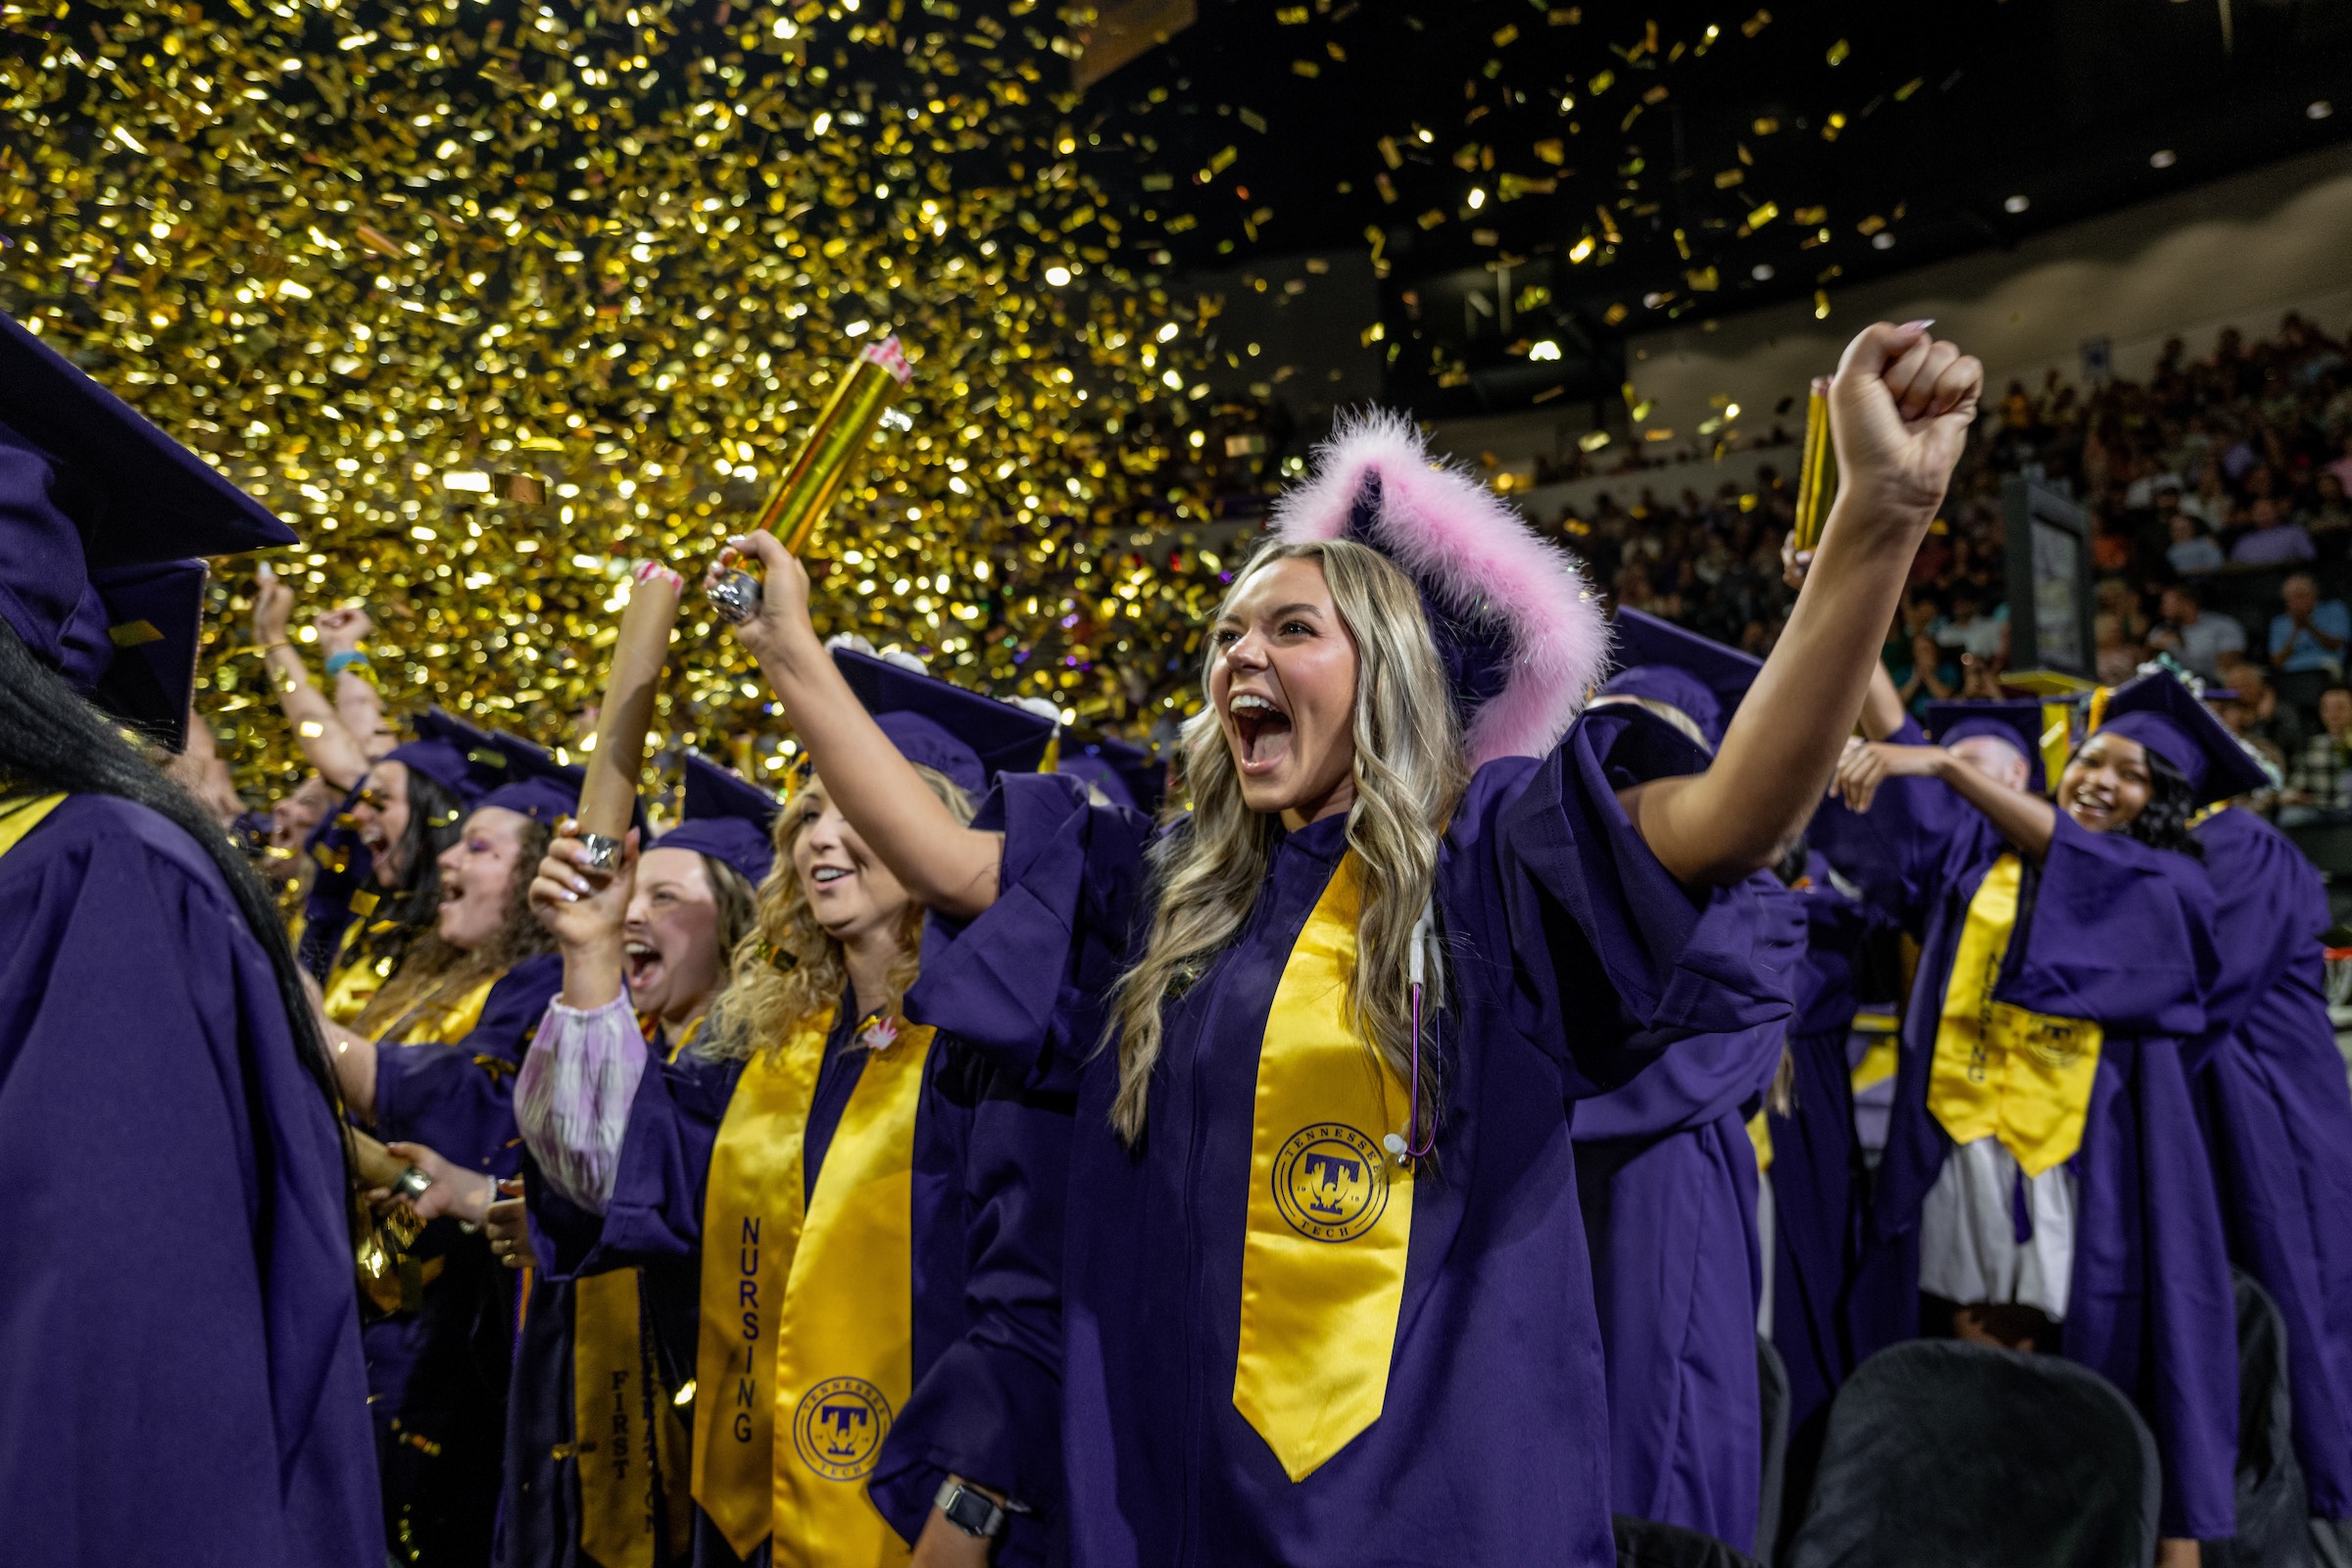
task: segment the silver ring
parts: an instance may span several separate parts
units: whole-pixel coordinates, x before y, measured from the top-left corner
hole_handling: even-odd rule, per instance
[[[412,1165],[405,1169],[393,1184],[393,1191],[396,1196],[411,1202],[416,1201],[433,1184],[433,1177],[419,1166]]]
[[[577,836],[584,850],[584,863],[591,868],[603,871],[616,870],[621,863],[623,845],[622,840],[583,830]]]
[[[745,570],[728,570],[707,586],[707,597],[717,616],[728,623],[740,625],[754,617],[760,611],[762,595],[761,582]]]

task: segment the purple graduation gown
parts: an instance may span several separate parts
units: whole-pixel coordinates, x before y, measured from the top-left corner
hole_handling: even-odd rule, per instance
[[[2198,1138],[2184,1047],[2205,1033],[2204,996],[2217,978],[2212,889],[2203,868],[2188,856],[2151,849],[2119,833],[2091,834],[2061,810],[2045,860],[2027,867],[2020,913],[1994,998],[2040,1013],[2095,1020],[2104,1033],[2081,1148],[2068,1163],[2078,1180],[2077,1240],[2061,1352],[2102,1374],[2134,1399],[2153,1432],[2166,1475],[2160,1521],[2163,1536],[2217,1541],[2234,1536],[2234,1463],[2237,1415],[2234,1309],[2220,1212],[2208,1162],[2179,1157]],[[1880,1167],[1865,1269],[1894,1281],[1916,1309],[1920,1214],[1952,1143],[1927,1106],[1928,1078],[1943,1000],[1969,902],[2007,844],[1984,817],[1937,780],[1898,778],[1881,787],[1869,813],[1822,812],[1813,823],[1814,844],[1919,936],[1922,954],[1903,1031],[1887,1146]]]
[[[1818,870],[1808,885],[1791,891],[1806,920],[1806,948],[1796,984],[1796,1015],[1787,1040],[1793,1068],[1790,1112],[1767,1111],[1773,1158],[1768,1175],[1774,1197],[1775,1240],[1772,1339],[1788,1377],[1791,1432],[1819,1412],[1857,1363],[1850,1292],[1867,1219],[1868,1177],[1855,1128],[1848,1051],[1857,1007],[1856,968],[1863,947],[1885,919],[1869,906],[1838,891]],[[1895,1336],[1884,1332],[1869,1337],[1878,1344]]]
[[[533,1271],[515,1338],[508,1397],[496,1561],[503,1568],[588,1568],[594,1561],[581,1553],[580,1495],[575,1450],[575,1340],[573,1281]],[[692,1374],[690,1365],[681,1373],[662,1364],[659,1353],[652,1355],[654,1385],[674,1394]],[[653,1071],[670,1053],[660,1034],[649,1045]],[[653,1305],[640,1284],[640,1324],[652,1324]],[[658,1534],[654,1548],[658,1568],[667,1563],[665,1544]],[[654,1350],[656,1336],[648,1334],[647,1349]]]
[[[2324,1000],[2322,939],[2331,921],[2320,874],[2282,834],[2247,811],[2231,807],[2196,828],[2221,905],[2215,928],[2222,957],[2221,981],[2206,1001],[2210,1032],[2195,1082],[2233,1259],[2269,1291],[2284,1317],[2295,1446],[2315,1517],[2352,1521],[2352,1094]]]
[[[416,1251],[442,1264],[416,1312],[371,1313],[364,1331],[371,1399],[379,1440],[388,1525],[395,1533],[459,1544],[469,1556],[487,1557],[497,1502],[516,1282],[490,1254],[486,1239],[444,1217],[428,1226]],[[379,1047],[374,1132],[381,1140],[421,1143],[463,1167],[501,1177],[514,1174],[521,1144],[511,1106],[514,1075],[538,1020],[561,986],[561,957],[544,954],[514,966],[493,986],[476,1026],[458,1042]]]
[[[270,963],[215,867],[179,828],[141,805],[86,794],[66,800],[0,861],[0,1158],[9,1206],[0,1226],[0,1359],[10,1378],[0,1413],[0,1557],[23,1564],[104,1563],[110,1568],[375,1568],[383,1559],[340,1151],[332,1114],[301,1066]]]
[[[912,1184],[913,1394],[894,1425],[867,1490],[887,1519],[910,1543],[927,1520],[940,1478],[951,1471],[1050,1507],[1058,1491],[1050,1419],[1051,1377],[997,1348],[988,1330],[1003,1292],[1027,1288],[1028,1270],[988,1261],[991,1238],[1009,1228],[993,1211],[975,1178],[1031,1139],[1034,1121],[1064,1122],[1067,1112],[1048,1096],[1014,1093],[975,1052],[941,1034],[927,1057],[915,1124]],[[699,1318],[700,1225],[712,1149],[743,1065],[688,1053],[645,1074],[631,1106],[612,1201],[602,1217],[581,1209],[551,1190],[525,1155],[525,1180],[541,1270],[554,1280],[635,1266],[666,1381],[675,1388],[694,1375]],[[805,1186],[810,1194],[866,1057],[854,1042],[855,1011],[846,1004],[826,1045],[804,1147]],[[742,1560],[698,1506],[694,1520],[693,1562],[712,1568],[770,1560],[765,1543]],[[1037,1519],[1013,1516],[997,1551],[997,1562],[1026,1566],[1046,1561],[1047,1536]],[[1044,1389],[1002,1401],[994,1392],[1007,1385],[1031,1390]]]
[[[1576,1105],[1573,1129],[1576,1171],[1607,1371],[1612,1506],[1616,1512],[1697,1531],[1746,1550],[1756,1535],[1762,1474],[1762,1421],[1756,1338],[1763,1280],[1757,1223],[1758,1160],[1745,1124],[1777,1070],[1787,1026],[1779,1022],[1742,1032],[1694,1038],[1667,1049],[1624,1086]],[[1755,896],[1780,918],[1763,922],[1753,958],[1758,987],[1790,996],[1803,946],[1802,906],[1769,877],[1758,877]]]
[[[1438,899],[1453,992],[1439,1028],[1448,1086],[1437,1155],[1416,1182],[1403,1299],[1382,1417],[1297,1485],[1232,1403],[1257,1054],[1282,967],[1344,851],[1344,817],[1280,837],[1251,914],[1206,973],[1170,1003],[1145,1140],[1131,1152],[1109,1128],[1116,1053],[1096,1053],[1105,985],[1144,918],[1142,817],[1087,804],[1083,788],[1054,775],[1005,777],[980,819],[1005,831],[999,901],[964,932],[967,983],[1007,1021],[1026,1009],[1038,1025],[1039,1070],[1079,1074],[1062,1279],[1063,1437],[1071,1557],[1079,1564],[1612,1563],[1604,1374],[1564,1104],[1613,1086],[1668,1044],[1773,1023],[1788,1004],[1752,971],[1764,909],[1751,890],[1687,892],[1638,839],[1613,791],[1639,779],[1705,765],[1697,749],[1639,709],[1589,714],[1547,760],[1502,760],[1481,769],[1446,834]]]

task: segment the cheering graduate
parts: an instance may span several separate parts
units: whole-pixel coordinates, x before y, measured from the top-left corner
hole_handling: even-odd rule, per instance
[[[840,801],[868,787],[856,773],[837,786],[820,772],[798,785],[775,826],[776,867],[760,889],[758,931],[735,951],[731,984],[689,1048],[661,1064],[643,1049],[623,976],[608,968],[569,975],[527,1058],[519,1106],[534,1164],[527,1182],[545,1272],[584,1280],[617,1267],[639,1268],[665,1361],[693,1380],[693,1560],[861,1565],[902,1560],[924,1530],[983,1556],[988,1543],[928,1517],[946,1476],[971,1477],[950,1513],[972,1529],[1003,1530],[999,1561],[1042,1562],[1046,1532],[1008,1505],[1048,1508],[1058,1498],[1050,1347],[1018,1323],[1037,1261],[989,1250],[989,1238],[1023,1232],[991,1208],[986,1177],[1006,1165],[1057,1186],[1067,1140],[1067,1106],[991,1094],[985,1059],[902,1016],[925,911],[846,820]],[[1054,733],[1049,720],[881,660],[844,649],[827,658],[872,709],[890,754],[936,810],[960,823],[993,773],[1036,766]],[[615,897],[569,839],[545,861],[533,897],[561,928],[573,908]],[[660,1302],[682,1291],[701,1307],[680,1345]],[[899,1458],[883,1475],[885,1438]]]
[[[577,1279],[534,1278],[518,1337],[509,1402],[501,1561],[509,1568],[641,1568],[683,1559],[691,1516],[685,1433],[672,1398],[692,1370],[665,1376],[654,1354],[636,1269],[617,1269]],[[757,926],[756,891],[772,869],[776,799],[712,762],[687,755],[681,820],[641,856],[630,852],[619,875],[596,898],[538,902],[536,911],[560,943],[566,995],[619,994],[624,980],[642,1049],[666,1063],[696,1037],[727,980],[730,956]],[[563,1098],[550,1075],[538,1068],[517,1088],[526,1124],[545,1114],[530,1102]],[[528,1244],[492,1227],[492,1246],[512,1267],[526,1260]]]
[[[2264,1286],[2284,1315],[2295,1447],[2306,1482],[2321,1563],[2352,1562],[2352,1098],[2323,992],[2322,935],[2331,923],[2325,888],[2312,864],[2278,831],[2246,809],[2229,806],[2194,826],[2219,902],[2215,927],[2221,957],[2221,978],[2206,1000],[2209,1038],[2196,1071],[2199,1106],[2215,1169],[2231,1258]]]
[[[1747,1550],[1756,1533],[1762,1475],[1762,1421],[1756,1336],[1765,1280],[1758,1226],[1758,1152],[1746,1129],[1782,1060],[1787,1024],[1779,1019],[1744,1031],[1689,1039],[1664,1052],[1624,1086],[1577,1104],[1573,1127],[1577,1187],[1592,1259],[1594,1297],[1607,1370],[1611,1499],[1615,1512],[1696,1530]],[[1722,743],[1726,721],[1762,668],[1760,661],[1628,608],[1613,622],[1622,669],[1601,687],[1591,708],[1636,703],[1687,733],[1711,755]],[[1803,937],[1800,906],[1764,878],[1780,919],[1760,921],[1753,961],[1763,990],[1785,996],[1793,985]]]
[[[0,1553],[14,1563],[367,1568],[383,1562],[369,1450],[334,1080],[268,894],[210,818],[123,740],[121,720],[176,744],[194,675],[205,568],[187,558],[295,542],[266,511],[19,326],[0,317],[0,1175],[11,1197],[0,1234],[0,1334],[10,1384],[0,1407]]]
[[[386,1018],[368,1006],[416,944],[436,930],[442,900],[440,858],[458,842],[460,826],[483,793],[504,778],[504,757],[486,734],[434,708],[416,720],[416,736],[372,763],[332,820],[314,834],[308,850],[318,868],[304,912],[305,939],[298,950],[317,959],[328,1020],[370,1035]]]
[[[2179,1157],[2197,1136],[2183,1050],[2206,1032],[2205,999],[2215,983],[2214,896],[2187,826],[2196,806],[2240,792],[2255,769],[2228,734],[2172,676],[2154,674],[2116,690],[2099,725],[2062,772],[2055,807],[1939,746],[1857,745],[1841,763],[1836,787],[1850,810],[1815,820],[1815,839],[1918,933],[1923,954],[1907,1017],[1890,1132],[1873,1200],[1875,1264],[1914,1291],[1925,1320],[1976,1340],[2057,1350],[2101,1372],[2140,1404],[2164,1458],[2163,1530],[2172,1555],[2194,1551],[2189,1542],[2232,1537],[2236,1410],[2233,1308],[2215,1191],[2206,1162]]]
[[[1745,881],[1795,837],[1831,770],[1898,592],[1974,416],[1980,368],[1916,326],[1868,328],[1849,349],[1836,388],[1842,490],[1811,580],[1715,759],[1638,705],[1576,715],[1605,658],[1606,631],[1578,569],[1467,476],[1436,466],[1404,421],[1378,417],[1344,434],[1277,512],[1277,539],[1238,576],[1205,640],[1206,709],[1188,725],[1182,768],[1194,809],[1153,847],[1150,824],[1052,776],[1006,778],[969,832],[920,789],[834,679],[807,616],[807,574],[769,535],[738,541],[764,565],[763,609],[741,628],[819,765],[860,781],[842,802],[865,844],[960,928],[931,965],[921,1014],[961,1033],[1025,1027],[1039,1076],[1078,1075],[1062,1285],[1062,1423],[1071,1554],[1078,1563],[1612,1563],[1603,1370],[1564,1103],[1603,1090],[1677,1042],[1754,1029],[1786,1014],[1785,977],[1758,978],[1752,957],[1771,912]],[[929,991],[952,963],[956,994]]]
[[[441,901],[433,930],[417,940],[352,1029],[321,1018],[346,1100],[356,1117],[433,1180],[416,1207],[432,1224],[415,1250],[424,1272],[421,1299],[374,1314],[365,1332],[390,1542],[400,1560],[432,1565],[487,1560],[499,1491],[499,1463],[510,1364],[512,1291],[474,1228],[520,1156],[512,1103],[514,1078],[533,1029],[561,985],[562,965],[525,897],[556,821],[576,809],[579,774],[528,743],[501,733],[471,759],[481,788],[453,844],[437,861]]]

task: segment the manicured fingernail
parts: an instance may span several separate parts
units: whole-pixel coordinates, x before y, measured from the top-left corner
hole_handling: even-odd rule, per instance
[[[1923,331],[1935,324],[1935,318],[1924,318],[1905,323],[1899,330],[1906,331]]]

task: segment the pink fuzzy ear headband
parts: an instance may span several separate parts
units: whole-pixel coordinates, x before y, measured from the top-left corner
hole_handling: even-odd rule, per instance
[[[1378,549],[1408,573],[1420,589],[1464,713],[1466,758],[1473,768],[1501,756],[1543,756],[1563,736],[1608,661],[1609,632],[1581,566],[1567,552],[1537,537],[1522,517],[1468,473],[1434,462],[1414,424],[1399,413],[1372,411],[1343,417],[1330,440],[1318,448],[1311,475],[1277,502],[1274,534],[1285,543],[1353,538]]]

